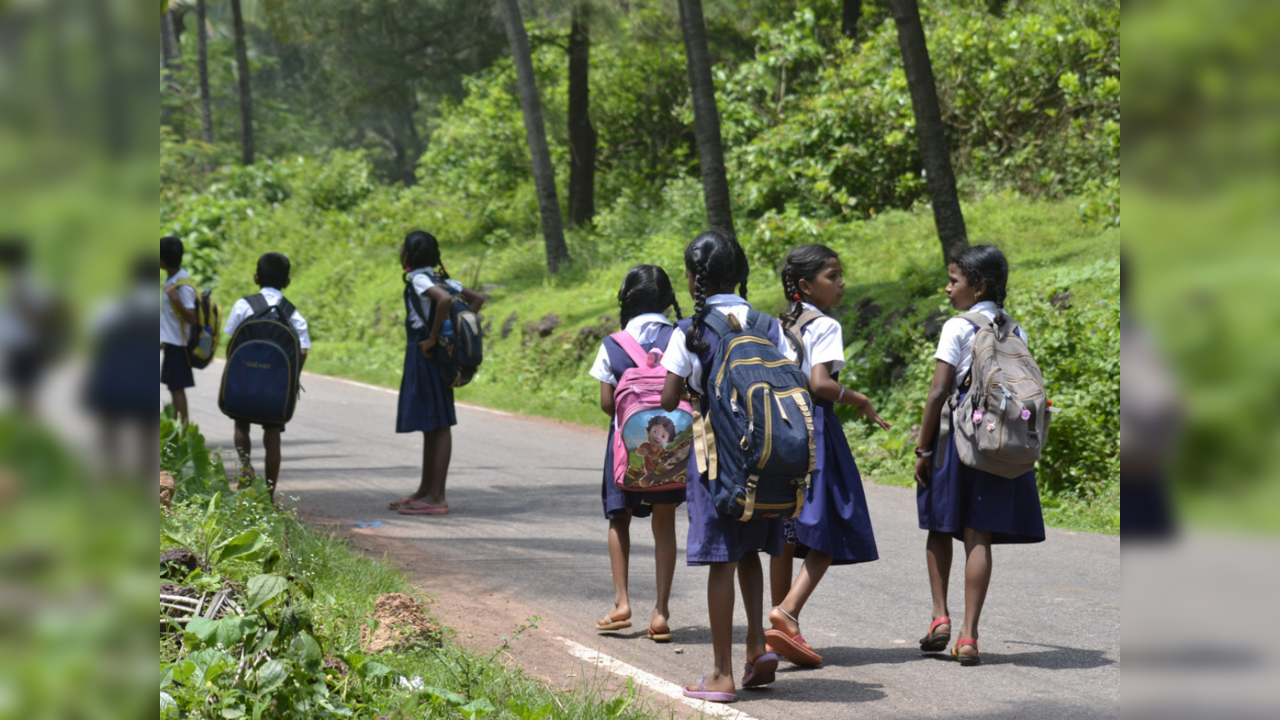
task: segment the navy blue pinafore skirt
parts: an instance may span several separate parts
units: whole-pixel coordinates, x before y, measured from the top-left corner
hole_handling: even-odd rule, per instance
[[[418,347],[418,342],[427,338],[428,331],[425,327],[417,329],[407,327],[408,342],[405,353],[404,368],[400,389],[396,433],[427,432],[457,425],[453,389],[443,384],[437,363],[432,359],[424,358]]]

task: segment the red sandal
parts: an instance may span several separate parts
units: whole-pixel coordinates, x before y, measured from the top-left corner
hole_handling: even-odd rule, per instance
[[[972,638],[959,639],[952,648],[951,653],[954,659],[958,660],[962,666],[974,666],[980,664],[980,654],[978,653],[977,640]],[[975,653],[972,655],[964,655],[959,652],[960,646],[970,646],[974,648]]]
[[[944,624],[949,626],[953,623],[949,617],[943,616],[933,620],[925,637],[919,641],[920,649],[924,652],[940,652],[945,650],[952,634],[948,631],[935,633],[937,627]]]

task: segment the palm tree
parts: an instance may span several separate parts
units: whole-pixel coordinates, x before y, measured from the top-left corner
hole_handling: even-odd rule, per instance
[[[250,77],[244,24],[240,0],[230,0],[233,19],[233,28],[235,43],[241,117],[242,165],[251,165],[254,161],[254,145]]]
[[[586,3],[576,3],[573,8],[568,50],[568,126],[570,157],[569,196],[569,221],[575,227],[590,222],[594,214],[594,168],[597,145],[597,135],[591,123],[589,108],[589,63],[590,43],[588,19],[589,7]]]
[[[733,232],[734,228],[722,146],[720,128],[706,35],[706,28],[700,0],[680,0],[680,12],[695,119],[694,124],[695,138],[698,149],[707,215],[710,226]]]
[[[554,176],[528,40],[517,0],[501,0],[513,59],[517,75],[517,81],[529,146],[545,244],[549,272],[554,275],[561,267],[569,264],[570,259],[565,241]]]
[[[198,41],[198,64],[199,88],[201,107],[202,133],[203,140],[208,143],[214,143],[214,138],[208,68],[206,0],[196,0],[196,29]]]
[[[924,166],[928,191],[931,198],[936,227],[942,247],[945,262],[957,251],[968,245],[966,228],[959,202],[954,173],[949,154],[949,147],[941,117],[934,76],[916,0],[890,0],[891,10],[897,29],[900,49],[911,96],[916,124],[917,144]]]

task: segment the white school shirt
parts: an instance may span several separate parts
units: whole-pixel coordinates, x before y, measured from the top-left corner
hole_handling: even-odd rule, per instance
[[[959,316],[955,316],[947,321],[942,328],[935,357],[956,367],[955,384],[957,388],[972,366],[974,341],[977,330],[972,324]],[[973,306],[968,312],[980,312],[989,319],[994,320],[997,312],[997,307],[993,301],[981,301]],[[1027,335],[1019,326],[1015,332],[1027,343]]]
[[[241,297],[233,306],[226,321],[223,332],[230,339],[239,325],[251,316],[253,311],[247,299]],[[298,335],[301,349],[306,350],[311,347],[307,323],[295,307],[290,319],[291,323]],[[260,291],[269,306],[274,307],[279,303],[283,296],[280,290],[270,287],[262,287]]]
[[[419,268],[409,273],[408,278],[412,283],[415,291],[422,299],[424,311],[430,313],[429,304],[435,302],[425,295],[429,289],[441,283],[429,268]],[[424,327],[426,321],[419,315],[417,305],[411,304],[409,315],[411,326],[416,329]],[[443,281],[446,286],[459,293],[463,291],[463,286],[455,280],[450,279]]]
[[[678,327],[672,333],[668,347],[660,363],[670,372],[686,378],[691,389],[695,392],[702,393],[701,383],[702,365],[698,357],[687,349],[685,332]],[[716,294],[705,300],[712,312],[736,316],[745,328],[751,306],[742,298],[734,294]],[[783,336],[777,348],[789,359],[794,361],[796,357],[795,351]],[[712,329],[703,327],[704,333],[712,333]]]
[[[663,327],[673,325],[664,315],[657,313],[645,313],[632,318],[624,329],[629,334],[641,345],[653,341]],[[590,375],[603,383],[616,385],[616,378],[608,358],[608,354],[602,341],[601,346],[589,371]]]
[[[824,315],[815,319],[806,326],[800,339],[804,348],[804,358],[801,368],[807,382],[811,377],[813,366],[831,362],[831,375],[840,371],[845,365],[841,323],[833,318]],[[819,311],[814,305],[804,302],[800,304],[803,311]]]
[[[160,312],[160,342],[175,345],[185,345],[187,340],[182,321],[173,306],[168,296],[162,292]],[[197,292],[195,288],[189,285],[179,286],[178,293],[180,302],[186,308],[195,309],[197,300]],[[165,281],[164,286],[166,288],[181,279],[190,277],[185,268],[180,270]]]

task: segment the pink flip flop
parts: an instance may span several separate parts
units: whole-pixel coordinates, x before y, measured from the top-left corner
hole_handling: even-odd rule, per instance
[[[705,683],[707,676],[704,676],[698,683],[699,691],[692,691],[687,688],[682,689],[684,696],[689,698],[719,703],[731,703],[736,701],[736,695],[732,693],[719,692],[706,690]]]
[[[448,508],[438,508],[421,501],[412,500],[401,504],[396,510],[398,513],[408,515],[444,515],[449,513]]]
[[[758,687],[773,683],[776,679],[776,672],[779,662],[776,654],[769,652],[758,657],[754,663],[750,662],[745,664],[745,673],[741,684],[743,688]]]

